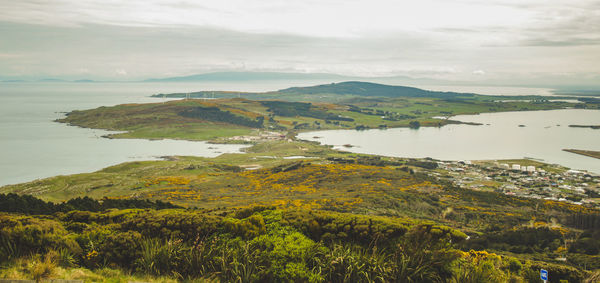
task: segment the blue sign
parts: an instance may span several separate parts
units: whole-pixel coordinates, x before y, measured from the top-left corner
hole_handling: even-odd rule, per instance
[[[548,279],[548,271],[543,269],[541,269],[540,272],[540,276],[541,280],[547,281]]]

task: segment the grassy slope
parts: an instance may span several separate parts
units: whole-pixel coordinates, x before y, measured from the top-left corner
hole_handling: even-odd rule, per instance
[[[245,154],[225,154],[215,158],[179,157],[175,160],[134,162],[125,163],[90,173],[54,177],[22,184],[1,187],[0,192],[26,193],[51,201],[61,201],[78,196],[127,198],[136,197],[165,200],[184,206],[205,208],[228,207],[245,207],[259,204],[312,209],[336,210],[364,214],[389,215],[406,215],[438,221],[472,231],[478,231],[490,225],[481,219],[503,219],[507,222],[517,222],[525,224],[534,216],[545,219],[544,210],[533,211],[540,201],[507,197],[493,193],[480,195],[466,190],[451,189],[424,175],[413,175],[404,170],[406,159],[382,158],[395,166],[375,166],[369,165],[373,158],[365,155],[338,152],[312,143],[290,142],[272,142],[255,145]],[[449,209],[458,216],[465,213],[478,215],[476,220],[451,220],[444,211]],[[363,164],[345,164],[328,160],[328,158],[361,159]],[[276,170],[300,163],[299,167],[280,172]],[[253,171],[242,170],[239,166],[261,168]],[[284,159],[285,156],[304,156],[304,159]],[[581,207],[567,205],[567,209],[581,211]],[[548,209],[553,209],[553,202],[547,202]]]

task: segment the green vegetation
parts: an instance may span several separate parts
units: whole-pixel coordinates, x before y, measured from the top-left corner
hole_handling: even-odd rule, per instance
[[[115,208],[119,209],[132,208],[150,208],[155,209],[182,208],[178,206],[158,200],[154,201],[138,199],[114,199],[104,198],[101,202],[86,196],[74,198],[62,203],[58,204],[41,200],[30,195],[19,195],[12,193],[7,194],[0,194],[0,211],[5,212],[31,214],[41,215],[44,214],[53,214],[59,212],[67,212],[72,210],[91,211],[101,211]]]
[[[254,282],[390,282],[479,282],[483,279],[499,282],[528,280],[539,267],[548,268],[556,280],[565,279],[576,283],[588,275],[574,268],[471,250],[463,253],[455,246],[465,241],[466,235],[451,228],[415,220],[390,217],[358,216],[352,214],[298,209],[281,209],[260,206],[246,209],[190,210],[175,209],[163,210],[111,210],[102,212],[71,211],[47,217],[0,214],[0,261],[4,267],[1,275],[35,279],[55,278],[79,270],[79,275],[68,277],[91,280],[105,280],[114,276],[122,278],[148,278],[157,280],[166,277],[178,280],[208,280]]]
[[[149,104],[132,104],[70,112],[67,117],[58,121],[84,127],[106,129],[126,132],[109,136],[120,138],[142,138],[155,139],[166,138],[196,140],[217,140],[221,142],[228,142],[224,138],[243,135],[255,135],[262,131],[280,131],[340,129],[356,129],[404,127],[439,126],[459,122],[446,119],[437,119],[433,117],[449,117],[455,115],[488,112],[557,109],[573,106],[565,102],[552,102],[540,97],[516,97],[504,102],[508,98],[447,92],[436,92],[407,87],[391,86],[359,82],[346,82],[346,83],[287,89],[274,92],[258,93],[250,93],[210,92],[212,97],[216,95],[220,99],[183,100]],[[200,92],[192,97],[203,97],[206,93]],[[580,103],[594,107],[594,103]],[[180,97],[177,93],[169,97]]]
[[[262,128],[263,126],[264,117],[258,116],[256,120],[252,120],[244,116],[236,115],[228,111],[223,111],[216,107],[194,107],[196,108],[187,109],[179,113],[180,116],[199,119],[208,121],[228,123],[230,124],[254,128]]]
[[[329,113],[325,110],[317,108],[310,103],[295,102],[275,101],[261,101],[261,104],[269,108],[266,110],[270,112],[274,115],[282,116],[287,117],[295,117],[299,116],[304,117],[309,117],[323,120],[342,121],[355,121],[351,118],[347,118],[336,115]]]

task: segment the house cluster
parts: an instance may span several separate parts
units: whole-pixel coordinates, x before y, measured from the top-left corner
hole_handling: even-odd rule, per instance
[[[437,177],[451,182],[460,187],[479,190],[493,190],[508,195],[531,198],[559,201],[600,208],[600,175],[584,171],[568,170],[557,165],[543,165],[547,169],[537,168],[532,165],[502,163],[494,162],[474,162],[467,161],[449,162],[439,161],[438,165],[439,169],[436,173]]]
[[[278,132],[264,131],[265,132],[261,132],[256,135],[236,136],[228,138],[228,140],[233,141],[254,142],[267,141],[284,140],[286,139],[286,135],[282,133]]]

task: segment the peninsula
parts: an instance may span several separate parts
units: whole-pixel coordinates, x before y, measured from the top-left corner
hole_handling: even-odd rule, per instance
[[[566,108],[572,105],[565,102],[554,102],[541,97],[521,97],[502,102],[497,97],[463,93],[429,91],[411,87],[393,86],[361,82],[347,82],[309,87],[299,87],[264,93],[243,93],[223,91],[205,91],[188,94],[155,95],[155,97],[188,98],[180,100],[143,104],[129,104],[71,112],[58,121],[81,127],[105,129],[126,132],[109,136],[113,138],[125,138],[207,140],[215,142],[237,142],[253,138],[239,138],[245,136],[260,136],[266,131],[285,136],[292,132],[335,129],[357,129],[405,127],[417,128],[431,126],[438,127],[453,123],[462,123],[447,118],[455,115],[491,112],[541,110]],[[598,105],[582,103],[587,107],[593,108]]]
[[[575,149],[563,149],[564,151],[582,155],[594,158],[600,159],[600,151],[583,150]]]

